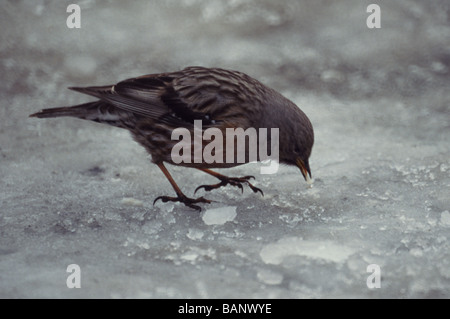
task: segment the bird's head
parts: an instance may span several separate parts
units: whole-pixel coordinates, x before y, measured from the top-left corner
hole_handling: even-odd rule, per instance
[[[302,122],[304,126],[300,126],[300,134],[295,135],[293,134],[287,137],[286,140],[291,142],[281,144],[284,146],[284,150],[280,150],[280,155],[283,154],[284,155],[282,159],[280,158],[281,162],[283,162],[289,165],[293,165],[298,167],[305,180],[308,184],[312,184],[312,178],[309,160],[314,142],[314,133],[311,125],[309,121],[305,116]],[[296,135],[295,139],[291,138]]]
[[[312,184],[312,176],[310,167],[309,162],[309,158],[311,153],[312,147],[312,142],[305,143],[305,140],[302,140],[293,150],[291,144],[289,149],[284,151],[280,150],[280,162],[289,165],[295,166],[299,168],[301,173],[305,180],[308,184]]]
[[[267,99],[267,104],[271,106],[266,109],[262,117],[263,123],[262,127],[266,127],[279,128],[279,163],[284,164],[297,166],[308,184],[312,183],[309,161],[314,142],[314,132],[312,124],[307,116],[298,106],[275,91],[271,91],[271,95]]]

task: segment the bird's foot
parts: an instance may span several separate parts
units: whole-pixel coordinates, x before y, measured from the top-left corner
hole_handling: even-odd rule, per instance
[[[210,203],[213,201],[203,198],[205,197],[200,197],[195,199],[191,198],[189,198],[182,194],[176,197],[162,196],[157,197],[154,201],[153,206],[158,200],[162,200],[164,203],[169,201],[174,202],[180,202],[191,208],[201,211],[201,207],[197,205],[193,205],[196,203]]]
[[[260,192],[264,197],[263,191],[260,189],[252,185],[249,181],[251,178],[255,179],[254,176],[234,177],[228,177],[224,176],[222,177],[217,177],[222,181],[218,183],[211,185],[202,185],[196,188],[195,193],[194,191],[194,195],[198,190],[203,188],[206,191],[210,191],[214,189],[216,189],[229,184],[236,187],[240,188],[243,193],[243,185],[241,184],[246,184],[250,187],[253,192]]]

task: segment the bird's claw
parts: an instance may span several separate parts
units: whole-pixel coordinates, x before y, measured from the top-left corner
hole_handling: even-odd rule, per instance
[[[153,205],[159,200],[160,200],[165,203],[169,201],[174,202],[180,202],[191,208],[201,211],[201,207],[197,205],[193,205],[196,203],[210,203],[213,201],[203,198],[205,197],[200,197],[195,199],[186,197],[186,196],[179,195],[178,197],[160,196],[155,199],[153,203]]]
[[[249,179],[255,179],[255,177],[253,176],[245,176],[243,177],[233,177],[221,178],[221,182],[216,184],[210,185],[201,185],[197,187],[194,193],[195,194],[198,190],[203,188],[206,191],[211,191],[211,190],[219,188],[228,184],[235,186],[241,189],[242,193],[243,192],[243,188],[242,184],[244,183],[248,185],[252,190],[254,192],[260,192],[264,197],[263,191],[260,189],[252,185],[249,181]]]
[[[220,185],[221,183],[218,184],[210,185],[201,185],[195,189],[194,194],[195,195],[198,190],[202,188],[206,190],[204,191],[210,191],[212,190],[220,187],[224,185]]]
[[[256,187],[249,183],[248,184],[248,185],[252,190],[254,193],[260,192],[263,197],[264,195],[263,191],[259,188]]]

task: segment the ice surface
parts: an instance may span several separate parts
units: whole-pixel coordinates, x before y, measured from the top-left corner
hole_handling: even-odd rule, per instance
[[[223,207],[211,209],[207,209],[202,215],[203,222],[207,225],[221,225],[227,222],[232,221],[233,221],[237,214],[236,211],[236,207],[234,206],[229,206],[227,207]]]
[[[328,241],[306,241],[297,237],[289,237],[287,238],[283,238],[274,243],[266,245],[261,251],[260,254],[262,261],[268,264],[273,264],[277,265],[281,264],[284,259],[290,256],[303,256],[314,259],[320,259],[337,263],[343,262],[352,254],[357,250]]]
[[[131,298],[450,298],[450,35],[450,6],[447,0],[424,1],[408,0],[381,1],[381,29],[367,29],[366,22],[368,1],[352,0],[335,1],[259,0],[81,1],[81,29],[68,29],[65,1],[4,1],[0,10],[0,72],[2,76],[0,118],[0,298]],[[315,143],[310,162],[315,187],[309,189],[297,167],[281,166],[275,175],[260,175],[260,166],[252,164],[219,171],[230,176],[255,175],[254,185],[264,190],[264,197],[245,188],[243,193],[231,185],[211,192],[198,191],[197,195],[214,201],[200,213],[177,203],[152,202],[158,195],[174,196],[173,189],[142,147],[134,142],[127,131],[77,119],[39,119],[27,117],[42,108],[84,103],[93,99],[66,89],[71,86],[103,85],[143,74],[178,70],[190,65],[223,67],[247,72],[291,99],[311,118],[315,131]],[[216,179],[197,170],[167,166],[185,195],[192,196],[197,185],[217,183]],[[75,263],[81,267],[81,289],[67,289],[67,266]],[[368,264],[380,265],[381,288],[370,289],[366,286]]]

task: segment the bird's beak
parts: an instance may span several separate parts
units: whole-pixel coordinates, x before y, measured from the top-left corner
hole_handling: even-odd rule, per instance
[[[296,164],[299,168],[304,178],[308,184],[312,184],[311,174],[308,161],[305,163],[302,159],[298,158],[297,157]]]

